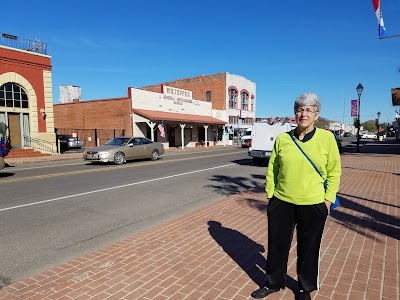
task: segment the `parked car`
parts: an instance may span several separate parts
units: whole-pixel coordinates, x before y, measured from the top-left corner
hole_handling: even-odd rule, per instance
[[[164,154],[164,147],[162,143],[152,141],[143,137],[120,137],[118,138],[114,138],[106,142],[104,146],[90,148],[85,151],[83,155],[84,160],[92,162],[104,162],[102,163],[112,162],[118,165],[126,163],[127,160],[140,159],[148,158],[152,160],[157,160],[160,155]]]
[[[1,137],[0,139],[0,170],[5,168],[5,164],[4,157],[8,154],[7,145],[6,147],[6,143]]]
[[[4,158],[8,153],[8,151],[6,143],[3,138],[2,136],[0,139],[0,170],[4,168],[5,168],[5,163]]]
[[[8,151],[6,143],[4,140],[5,139],[0,138],[0,157],[5,157],[8,153]]]
[[[242,148],[246,147],[250,147],[251,145],[251,138],[252,128],[249,128],[241,138],[241,146]]]
[[[377,135],[374,133],[368,132],[361,135],[362,140],[363,139],[377,139]]]
[[[342,148],[342,138],[341,140],[340,135],[336,134],[334,134],[338,148],[340,153],[342,153],[343,149]]]
[[[73,137],[72,135],[68,135],[60,134],[62,135],[57,135],[57,140],[61,141],[60,142],[60,152],[63,152],[71,148],[82,148],[83,146],[83,141],[77,137]]]
[[[343,136],[345,137],[349,137],[353,135],[351,132],[345,132]]]
[[[0,170],[4,168],[5,168],[5,162],[3,157],[1,153],[0,154]]]

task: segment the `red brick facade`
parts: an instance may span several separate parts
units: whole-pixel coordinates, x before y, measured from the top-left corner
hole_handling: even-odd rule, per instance
[[[209,91],[211,92],[211,96],[212,108],[218,110],[226,110],[226,101],[227,91],[225,90],[226,86],[226,73],[220,73],[213,75],[201,76],[177,80],[168,82],[164,82],[160,84],[142,87],[142,89],[154,92],[162,93],[162,85],[172,86],[173,87],[192,91],[192,95],[193,99],[199,100],[206,101],[206,92]]]
[[[55,128],[61,128],[82,129],[86,128],[95,129],[121,129],[125,130],[126,135],[133,135],[131,113],[132,110],[130,98],[115,98],[113,99],[108,99],[87,101],[72,103],[55,104],[54,108]]]
[[[40,115],[40,111],[41,109],[45,110],[45,95],[43,77],[43,70],[51,71],[51,62],[49,57],[32,53],[0,48],[0,75],[9,72],[14,72],[25,78],[34,89],[37,99],[37,114]],[[46,122],[43,118],[38,118],[38,132],[46,132]]]

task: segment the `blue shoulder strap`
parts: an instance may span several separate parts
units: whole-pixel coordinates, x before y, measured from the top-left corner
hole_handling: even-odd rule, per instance
[[[322,174],[321,173],[315,165],[307,155],[304,151],[298,144],[295,139],[293,135],[293,130],[290,134],[290,136],[293,141],[299,149],[311,164],[314,168],[316,171],[324,181],[324,185],[325,189],[327,188],[326,184],[327,184],[325,179],[324,179]]]

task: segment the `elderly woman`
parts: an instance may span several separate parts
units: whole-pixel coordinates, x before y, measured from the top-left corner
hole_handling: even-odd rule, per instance
[[[319,255],[321,240],[326,219],[330,212],[331,204],[335,202],[336,194],[339,188],[341,169],[341,164],[339,150],[333,133],[313,126],[319,117],[321,106],[318,96],[312,93],[306,93],[299,96],[294,102],[294,110],[297,127],[290,132],[280,134],[277,138],[269,161],[267,175],[266,190],[269,201],[267,212],[268,220],[268,249],[265,285],[252,293],[253,298],[263,298],[285,287],[289,251],[294,230],[296,227],[297,241],[297,265],[298,285],[299,291],[296,299],[303,300],[311,299],[310,292],[319,289]]]

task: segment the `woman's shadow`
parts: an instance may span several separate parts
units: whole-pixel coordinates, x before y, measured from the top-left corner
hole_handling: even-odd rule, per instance
[[[266,259],[261,253],[265,252],[264,246],[262,246],[238,231],[228,228],[222,226],[222,224],[216,221],[208,221],[208,229],[210,234],[214,239],[231,258],[244,270],[251,280],[253,280],[258,286],[264,286],[265,282]],[[286,286],[290,289],[294,291],[297,289],[297,282],[288,275],[286,278]]]
[[[263,246],[257,243],[241,233],[239,231],[224,227],[218,221],[208,221],[209,228],[208,229],[210,234],[214,239],[231,258],[242,268],[253,281],[259,285],[261,285],[265,279],[265,273],[261,270],[265,270],[266,260],[262,254],[265,250]]]

